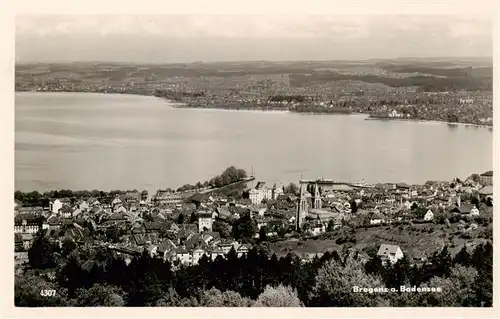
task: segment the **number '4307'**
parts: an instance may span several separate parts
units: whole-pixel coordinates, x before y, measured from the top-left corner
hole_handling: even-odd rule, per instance
[[[56,295],[56,290],[41,290],[40,295],[44,297],[52,297]]]

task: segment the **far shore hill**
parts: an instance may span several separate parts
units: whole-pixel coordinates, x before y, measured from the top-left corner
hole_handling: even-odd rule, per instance
[[[475,60],[415,59],[351,61],[268,62],[264,61],[241,63],[234,62],[220,63],[204,63],[160,65],[141,65],[117,63],[64,63],[16,64],[15,77],[15,92],[33,91],[38,92],[72,92],[113,93],[154,96],[178,103],[175,107],[268,111],[285,111],[314,114],[366,114],[373,118],[391,120],[415,120],[493,126],[493,64],[483,60],[479,65]]]

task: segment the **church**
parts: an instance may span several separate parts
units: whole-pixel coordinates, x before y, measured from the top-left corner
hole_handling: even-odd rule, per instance
[[[298,205],[296,219],[296,230],[300,232],[306,223],[307,223],[312,233],[317,234],[325,232],[326,226],[332,218],[338,224],[342,216],[337,212],[333,212],[329,210],[323,209],[323,203],[321,195],[321,189],[317,183],[300,183],[300,194],[298,200]]]

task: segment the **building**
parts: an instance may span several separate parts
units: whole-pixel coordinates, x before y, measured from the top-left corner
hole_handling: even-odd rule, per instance
[[[249,192],[249,198],[252,204],[260,204],[262,201],[261,193],[257,190],[255,189],[251,189]]]
[[[197,248],[193,250],[192,265],[196,265],[198,264],[200,259],[205,255],[205,256],[209,257],[209,256],[208,252],[201,248]]]
[[[279,196],[284,194],[284,189],[281,185],[281,187],[276,187],[276,185],[275,184],[272,190],[272,196],[275,201]]]
[[[199,232],[208,231],[212,231],[212,227],[213,223],[212,213],[204,211],[200,211],[197,215],[198,215],[198,228]]]
[[[57,214],[61,208],[65,205],[70,205],[70,200],[68,199],[56,199],[52,201],[51,200],[49,207],[50,211],[53,213]]]
[[[308,214],[308,205],[307,198],[308,193],[304,184],[301,184],[300,189],[300,193],[298,201],[299,201],[298,205],[296,223],[296,228],[299,232],[301,230],[306,218]]]
[[[424,216],[424,220],[429,221],[433,220],[434,216],[434,213],[429,209]]]
[[[31,214],[25,214],[21,213],[14,217],[14,233],[32,233],[30,234],[37,233],[43,226],[43,217],[39,215]]]
[[[314,195],[312,199],[313,203],[313,209],[318,209],[318,210],[322,209],[322,202],[320,193],[319,189],[318,184],[314,184]]]
[[[479,181],[481,185],[486,186],[493,185],[493,171],[489,171],[485,172],[479,176]]]
[[[456,207],[451,211],[457,213],[464,215],[477,216],[479,216],[479,211],[475,205],[473,204],[465,204],[460,207]]]
[[[395,264],[396,262],[404,257],[404,255],[400,247],[395,245],[382,244],[379,249],[377,253],[377,255],[382,261],[384,263],[390,262],[391,264]]]
[[[265,182],[258,182],[255,188],[250,190],[249,193],[249,198],[253,205],[254,204],[260,204],[264,199],[269,200],[273,199],[274,197],[274,193],[277,192],[276,199],[280,193],[274,189],[271,189],[265,186]]]

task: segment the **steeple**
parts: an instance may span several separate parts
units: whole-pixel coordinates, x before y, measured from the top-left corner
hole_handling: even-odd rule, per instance
[[[315,209],[321,209],[322,207],[321,195],[320,194],[318,184],[315,184],[314,186],[314,190],[313,207]]]
[[[296,222],[296,228],[299,232],[300,231],[308,212],[307,195],[306,197],[307,192],[306,188],[308,187],[303,184],[300,184],[300,193],[298,203]]]

